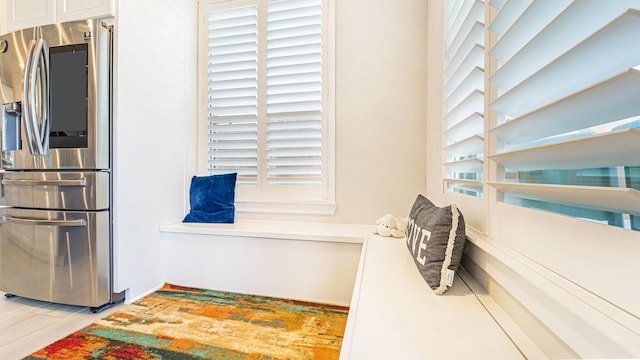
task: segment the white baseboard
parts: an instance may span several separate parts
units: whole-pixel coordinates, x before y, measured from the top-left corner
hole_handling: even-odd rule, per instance
[[[143,298],[148,295],[149,295],[158,290],[164,286],[164,282],[163,284],[157,285],[149,290],[138,295],[138,296],[131,298],[129,296],[129,289],[125,290],[125,304],[130,304],[139,300]]]

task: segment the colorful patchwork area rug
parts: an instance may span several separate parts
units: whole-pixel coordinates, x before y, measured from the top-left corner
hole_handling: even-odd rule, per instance
[[[348,308],[282,299],[182,287],[166,284],[163,288],[64,338],[32,354],[25,359],[235,359],[338,359],[347,318]]]

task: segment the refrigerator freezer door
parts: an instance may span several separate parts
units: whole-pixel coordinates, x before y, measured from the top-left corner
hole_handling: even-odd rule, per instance
[[[109,208],[109,172],[105,171],[97,172],[6,172],[0,173],[0,205],[25,208],[52,209],[58,209],[82,211],[87,210],[104,210]]]
[[[34,36],[34,29],[26,29],[21,31],[0,36],[0,40],[4,43],[6,47],[5,51],[0,53],[0,103],[4,104],[18,102],[24,99],[23,93],[24,73],[25,62],[29,54],[29,45]]]
[[[100,306],[110,301],[110,253],[108,233],[109,212],[63,212],[15,209],[1,209],[0,214],[0,290],[10,294],[44,301],[81,306]]]

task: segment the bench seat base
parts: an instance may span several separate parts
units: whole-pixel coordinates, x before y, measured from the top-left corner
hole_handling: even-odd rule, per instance
[[[387,238],[372,235],[364,243],[340,359],[523,359],[522,355],[461,278],[457,275],[451,288],[444,295],[436,295],[428,286],[418,271],[403,239]]]

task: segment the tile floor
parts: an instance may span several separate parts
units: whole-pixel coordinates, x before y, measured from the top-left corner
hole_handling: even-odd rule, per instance
[[[99,313],[93,314],[88,307],[82,307],[48,303],[19,297],[6,298],[3,292],[0,292],[0,360],[15,360],[20,359],[57,340],[101,318],[105,317],[123,305],[121,303],[106,309]]]

